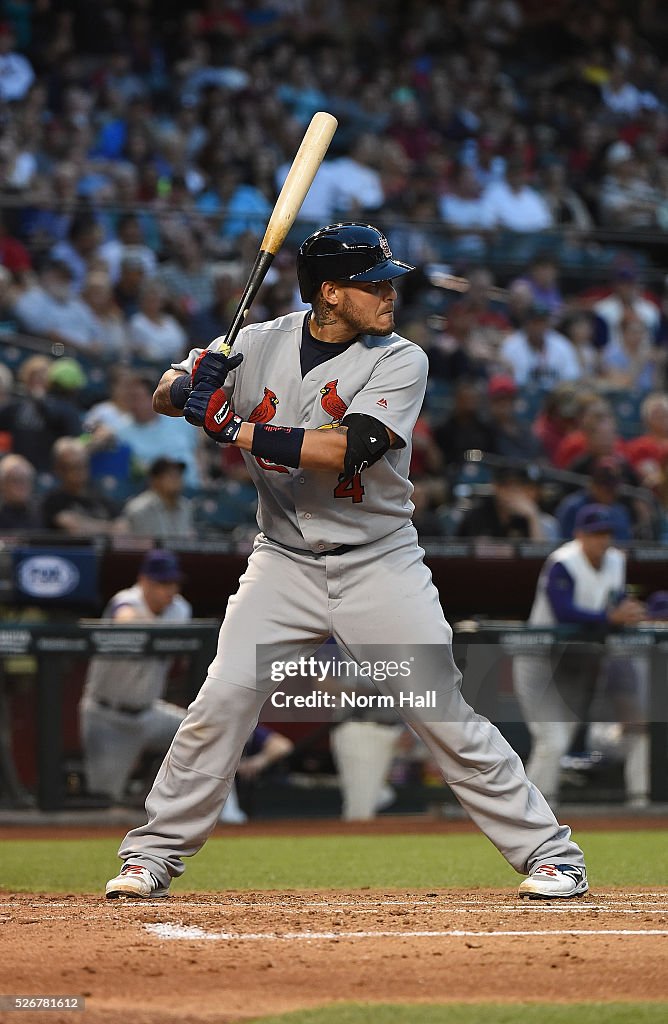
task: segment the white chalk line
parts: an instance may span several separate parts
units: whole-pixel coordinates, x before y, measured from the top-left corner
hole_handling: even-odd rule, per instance
[[[232,932],[208,932],[198,927],[164,923],[143,925],[145,930],[163,940],[216,941],[300,941],[369,939],[388,938],[483,938],[549,936],[668,936],[668,930],[588,929],[546,930],[504,930],[482,931],[456,929],[440,931],[323,931],[246,933]]]

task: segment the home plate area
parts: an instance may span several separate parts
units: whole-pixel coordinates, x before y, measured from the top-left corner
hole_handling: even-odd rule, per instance
[[[338,1000],[433,1002],[482,999],[502,1001],[653,1000],[668,999],[668,890],[608,890],[565,903],[520,902],[510,890],[436,890],[432,892],[360,891],[181,893],[160,901],[105,901],[97,896],[0,895],[5,970],[18,991],[67,992],[86,996],[86,1022],[118,1020],[128,1010],[137,1024],[167,1021],[237,1021]]]
[[[261,898],[260,902],[236,900],[232,906],[237,910],[245,908],[251,930],[212,930],[197,924],[169,921],[144,924],[146,932],[166,940],[193,940],[226,942],[245,941],[287,942],[325,940],[497,937],[572,935],[599,935],[668,936],[668,928],[656,924],[657,920],[668,924],[668,898],[662,908],[663,897],[655,895],[641,896],[635,906],[627,906],[628,900],[579,900],[561,904],[550,901],[516,903],[496,897],[460,899],[449,894],[435,894],[410,898],[393,897],[350,900],[349,904],[343,899],[297,899],[296,905],[284,895],[277,904]],[[604,918],[602,926],[596,919],[600,915],[613,915],[624,927],[610,926],[610,917]],[[652,927],[638,927],[638,918],[652,921]],[[488,925],[490,912],[498,916],[496,927]],[[264,925],[262,930],[252,930],[253,919]],[[563,915],[556,928],[555,915]],[[423,928],[426,916],[432,926]]]

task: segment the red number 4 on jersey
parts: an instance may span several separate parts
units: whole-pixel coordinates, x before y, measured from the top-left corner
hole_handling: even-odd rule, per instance
[[[356,473],[353,477],[338,484],[334,491],[335,498],[351,498],[354,504],[362,502],[365,491],[362,482],[360,473]]]

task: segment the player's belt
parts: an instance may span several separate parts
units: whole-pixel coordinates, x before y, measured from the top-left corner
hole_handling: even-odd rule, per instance
[[[136,707],[124,705],[116,705],[101,699],[95,699],[95,703],[101,707],[128,715],[135,716],[140,714],[147,710],[149,706],[140,707]]]
[[[264,533],[266,539],[286,550],[301,555],[305,555],[318,559],[326,556],[335,555],[342,555],[355,549],[361,545],[341,545],[331,549],[315,552],[309,549],[302,549],[294,547],[278,541]]]

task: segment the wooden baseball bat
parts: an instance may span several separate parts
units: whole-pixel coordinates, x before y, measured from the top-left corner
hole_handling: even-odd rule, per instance
[[[334,116],[325,112],[318,112],[313,117],[308,127],[283,185],[268,223],[264,237],[230,327],[224,340],[218,347],[219,351],[229,354],[257,293],[275,256],[283,243],[299,211],[332,139],[338,124]]]

